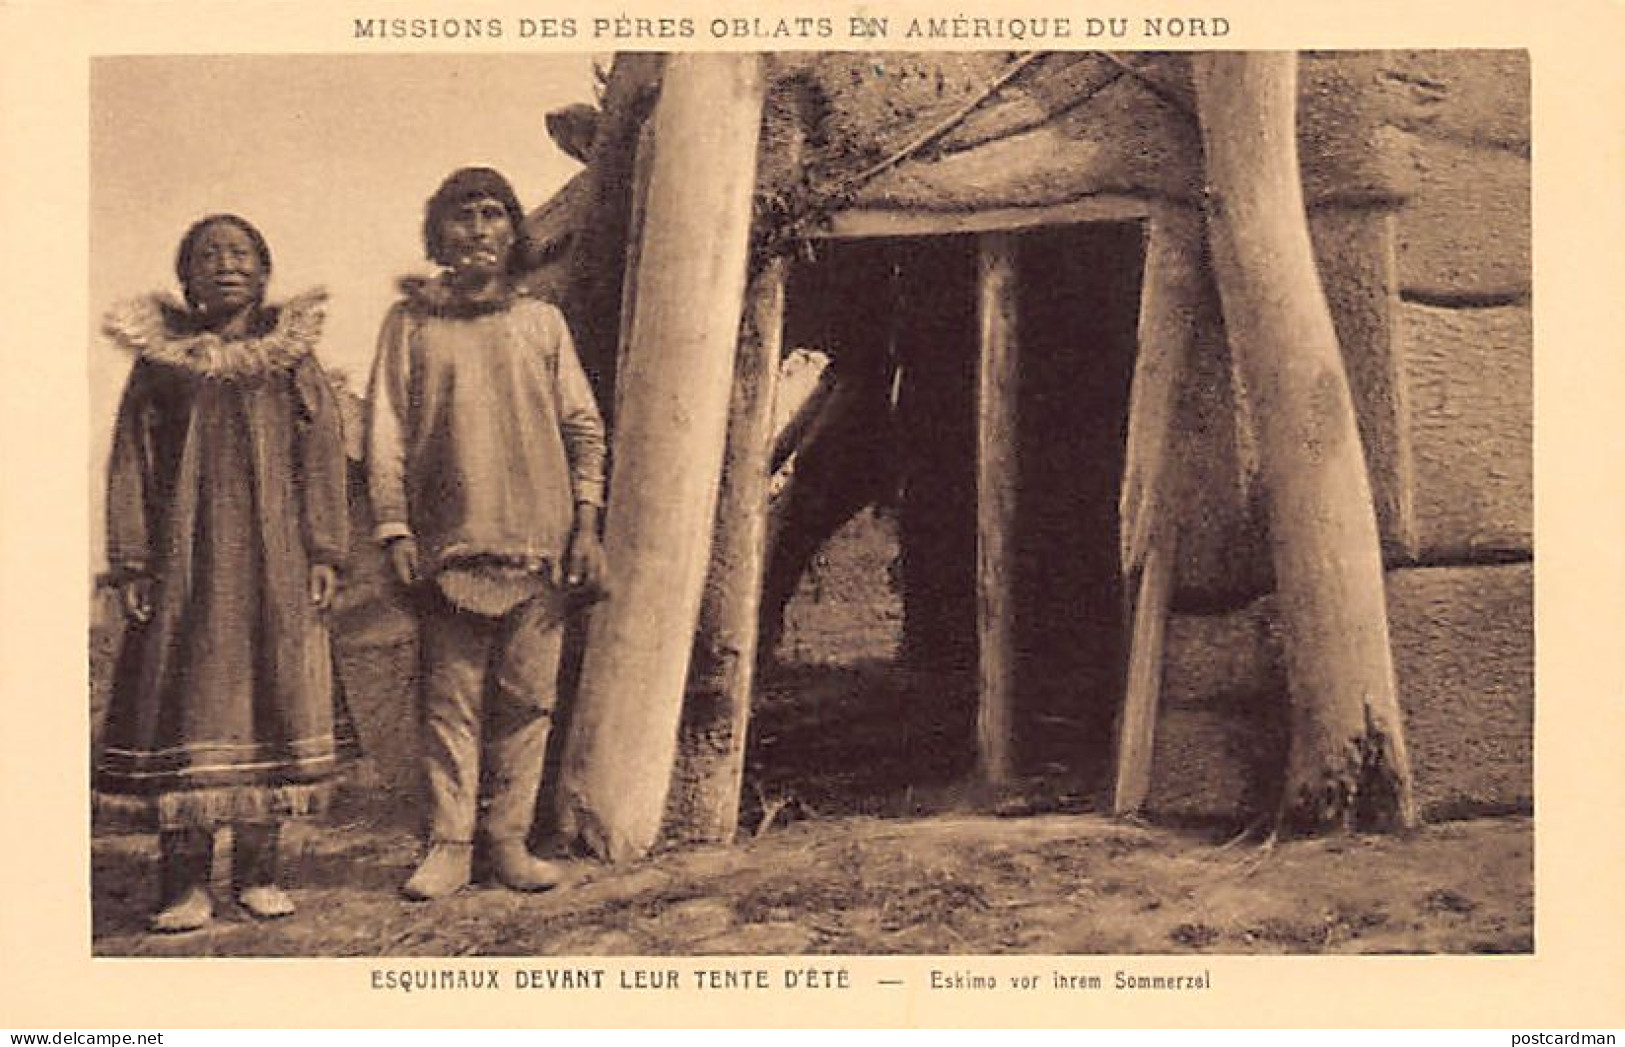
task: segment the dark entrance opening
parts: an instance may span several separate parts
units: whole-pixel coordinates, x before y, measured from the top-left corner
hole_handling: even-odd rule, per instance
[[[966,774],[975,766],[976,647],[977,237],[955,235],[823,242],[793,269],[786,310],[786,345],[821,348],[853,392],[853,403],[798,463],[792,504],[773,559],[764,606],[769,619],[794,588],[802,566],[816,557],[833,578],[843,557],[863,559],[852,598],[901,600],[901,621],[889,621],[893,692],[876,698],[890,703],[850,759],[898,762],[915,785]],[[1050,226],[1019,233],[1019,396],[1016,596],[1017,620],[1016,755],[1020,773],[1060,774],[1093,787],[1103,781],[1125,658],[1117,509],[1144,258],[1144,234],[1140,222]],[[848,546],[850,527],[827,546],[826,541],[864,506],[884,504],[889,556]],[[826,615],[861,631],[881,619],[842,603],[843,592],[822,589]],[[864,636],[853,647],[873,653],[875,638]],[[872,578],[876,561],[887,564],[886,579]]]
[[[1064,771],[1102,785],[1112,750],[1113,723],[1121,700],[1127,652],[1124,596],[1120,578],[1119,498],[1126,442],[1129,394],[1135,356],[1145,240],[1141,222],[1119,222],[1043,228],[1023,234],[1019,248],[1020,477],[1017,504],[1017,754],[1029,772]]]

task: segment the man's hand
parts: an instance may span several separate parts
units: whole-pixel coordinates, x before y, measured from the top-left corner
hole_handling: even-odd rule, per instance
[[[153,581],[150,577],[136,576],[125,580],[120,586],[120,595],[123,612],[130,622],[143,625],[152,618],[152,603]]]
[[[330,565],[319,564],[311,566],[309,576],[309,590],[312,603],[318,611],[326,611],[331,607],[337,588],[337,571]]]
[[[409,535],[390,540],[387,551],[392,569],[398,581],[404,586],[409,588],[417,584],[419,577],[419,556],[417,544]]]
[[[598,506],[586,503],[577,503],[574,523],[566,554],[562,564],[553,564],[552,579],[555,588],[564,588],[571,592],[603,595],[608,591],[604,553],[598,535],[601,511]]]
[[[572,535],[565,561],[562,580],[565,587],[572,592],[601,593],[605,590],[605,567],[602,546],[595,532],[588,530],[577,530]]]

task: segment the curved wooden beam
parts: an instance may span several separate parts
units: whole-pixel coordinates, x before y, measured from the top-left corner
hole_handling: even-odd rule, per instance
[[[1384,584],[1374,507],[1344,362],[1317,270],[1304,205],[1296,141],[1297,58],[1293,53],[1200,53],[1191,56],[1210,190],[1208,217],[1215,272],[1232,351],[1254,407],[1261,467],[1268,494],[1271,539],[1290,690],[1289,752],[1278,824],[1289,832],[1354,826],[1409,827],[1417,818],[1390,646]]]

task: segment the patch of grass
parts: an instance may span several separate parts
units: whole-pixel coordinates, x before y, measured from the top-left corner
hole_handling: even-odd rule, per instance
[[[792,877],[784,877],[755,886],[733,901],[736,918],[742,923],[762,923],[789,920],[795,921],[830,913],[846,912],[861,906],[866,898],[864,889],[860,882],[844,880],[818,880],[810,882]]]
[[[951,925],[967,909],[986,911],[988,903],[979,885],[949,876],[911,886],[900,893],[888,895],[880,907],[880,927],[887,932],[920,925]]]
[[[1425,911],[1432,913],[1451,913],[1461,915],[1469,915],[1479,907],[1475,901],[1452,889],[1440,888],[1428,892],[1424,897],[1422,904]]]
[[[1260,941],[1284,946],[1290,951],[1320,950],[1337,943],[1359,939],[1374,931],[1389,926],[1391,919],[1388,913],[1377,907],[1371,907],[1358,903],[1339,905],[1318,920],[1270,917],[1248,927],[1241,935],[1242,940],[1248,942]]]
[[[1218,928],[1199,922],[1194,923],[1181,923],[1170,931],[1168,937],[1176,943],[1184,947],[1196,949],[1209,947],[1217,942],[1223,935]]]
[[[1282,946],[1294,951],[1318,949],[1324,946],[1331,936],[1331,925],[1326,922],[1314,922],[1277,917],[1269,917],[1250,926],[1243,932],[1244,940],[1265,942]]]

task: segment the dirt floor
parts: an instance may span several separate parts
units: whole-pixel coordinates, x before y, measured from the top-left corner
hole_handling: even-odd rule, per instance
[[[98,955],[303,956],[965,954],[1503,953],[1533,951],[1532,822],[1509,818],[1439,825],[1406,838],[1356,837],[1225,848],[1206,833],[1119,825],[1096,815],[1051,814],[1025,817],[939,816],[917,820],[850,817],[801,820],[735,846],[670,852],[622,869],[583,864],[572,882],[548,895],[524,895],[484,886],[427,906],[403,901],[397,892],[418,851],[408,828],[361,823],[301,828],[286,841],[288,880],[301,911],[290,919],[262,925],[229,906],[211,929],[173,937],[146,936],[142,926],[151,897],[152,838],[108,835],[94,845],[95,950]]]
[[[1533,951],[1533,821],[1525,816],[1443,823],[1403,837],[1351,836],[1263,845],[1233,841],[1236,826],[1174,827],[1124,824],[1099,814],[1098,791],[1077,773],[1060,773],[990,798],[959,786],[972,766],[965,725],[939,692],[922,715],[919,682],[883,669],[803,666],[775,674],[761,704],[747,778],[743,839],[731,847],[673,847],[624,868],[577,862],[573,880],[553,893],[525,896],[481,885],[434,905],[407,903],[397,892],[419,854],[410,795],[351,790],[328,821],[292,827],[284,844],[286,878],[301,911],[286,921],[259,925],[226,901],[213,928],[177,937],[149,937],[143,925],[153,898],[153,836],[101,833],[93,845],[94,948],[97,955],[286,956],[1426,953],[1503,953]],[[217,898],[228,899],[227,840],[221,838],[216,872]]]

